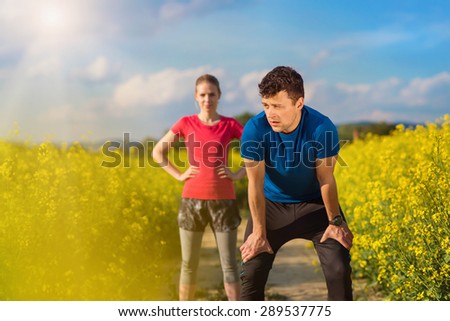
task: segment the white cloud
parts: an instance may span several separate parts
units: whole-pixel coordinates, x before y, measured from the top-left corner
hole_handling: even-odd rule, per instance
[[[330,57],[331,54],[329,50],[321,50],[315,55],[313,57],[310,62],[310,65],[314,68],[316,68],[320,66],[326,59]]]
[[[379,122],[394,122],[394,121],[399,119],[400,115],[393,112],[389,112],[376,109],[366,112],[363,111],[360,115],[359,113],[358,117],[354,120],[366,121]]]
[[[259,108],[261,104],[261,98],[259,94],[258,84],[260,83],[263,77],[267,74],[268,70],[263,70],[261,71],[255,71],[245,74],[240,78],[239,83],[239,88],[245,98],[247,104],[251,107],[255,109]]]
[[[356,46],[360,47],[361,46],[370,48],[384,46],[401,43],[410,40],[415,36],[412,33],[388,28],[384,28],[372,31],[358,32],[350,33],[345,36],[338,39],[332,43],[332,47],[343,48],[353,48]]]
[[[62,122],[74,124],[79,124],[83,122],[91,121],[95,121],[101,119],[101,110],[95,104],[95,99],[81,106],[77,106],[68,104],[48,107],[48,109],[43,111],[37,118],[38,121],[43,122],[49,122],[53,123],[58,122]]]
[[[311,83],[306,82],[305,86],[306,104],[311,106],[328,115],[335,121],[342,122],[365,120],[382,121],[408,120],[417,121],[433,120],[442,115],[448,109],[450,98],[450,73],[444,72],[428,78],[419,78],[406,82],[394,77],[371,83],[350,84],[346,83],[331,84],[325,81],[319,81]]]
[[[306,101],[314,100],[318,92],[320,93],[321,88],[325,86],[327,84],[325,80],[315,80],[317,81],[312,81],[304,82],[305,100]]]
[[[61,105],[63,106],[51,107],[38,116],[37,119],[40,122],[49,122],[47,121],[56,122],[68,122],[74,115],[73,111],[73,107],[69,105]]]
[[[354,85],[343,83],[338,83],[337,85],[336,83],[336,88],[341,91],[350,94],[367,94],[370,90],[372,86],[368,84],[358,84]]]
[[[47,106],[41,106],[33,119],[29,119],[27,127],[32,130],[36,139],[41,139],[45,135],[52,135],[55,140],[62,141],[79,140],[85,138],[88,133],[95,133],[97,138],[115,134],[120,124],[114,124],[115,118],[107,110],[106,103],[103,99],[93,98],[79,104],[71,103],[52,104]]]
[[[192,6],[192,2],[184,3],[180,3],[172,1],[170,1],[162,6],[159,11],[160,18],[163,20],[173,20],[179,18],[183,16],[187,13],[192,10],[191,8]]]
[[[146,75],[137,74],[133,76],[123,83],[117,86],[113,96],[113,102],[116,107],[122,110],[131,110],[144,107],[150,108],[173,104],[184,100],[191,96],[193,98],[195,87],[195,81],[201,74],[210,73],[219,78],[223,75],[223,69],[212,69],[207,66],[202,66],[197,68],[191,69],[180,70],[173,68],[166,69],[157,73]]]
[[[400,96],[404,104],[415,107],[416,106],[423,106],[431,102],[438,103],[448,103],[450,100],[450,73],[446,72],[443,72],[429,78],[416,78],[410,81],[407,87],[403,88],[400,92]]]
[[[161,6],[159,10],[159,18],[164,21],[173,21],[194,14],[205,12],[219,8],[223,5],[228,5],[233,3],[233,0],[217,0],[213,1],[207,0],[201,0],[179,1],[172,0],[168,1]]]
[[[29,61],[24,63],[28,63],[31,65],[25,66],[26,70],[26,76],[29,78],[44,77],[52,77],[58,74],[61,69],[62,65],[60,59],[54,57],[50,57],[41,61],[33,62]]]
[[[102,81],[107,79],[113,76],[118,72],[120,68],[119,64],[114,63],[110,61],[104,56],[99,56],[83,70],[78,73],[82,78],[92,81]]]
[[[12,75],[12,71],[9,69],[3,68],[5,69],[0,69],[0,80],[4,79],[8,79]]]
[[[408,107],[416,107],[415,116],[419,119],[418,114],[428,112],[434,116],[438,117],[442,110],[448,109],[448,101],[450,101],[450,73],[444,72],[428,78],[421,78],[405,82],[396,77],[392,77],[371,83],[361,83],[351,84],[342,82],[333,84],[323,80],[305,81],[305,90],[306,104],[316,108],[335,119],[341,121],[350,121],[354,120],[393,121],[397,119],[408,119],[412,117]],[[258,84],[268,71],[253,71],[241,76],[237,86],[229,86],[229,91],[226,97],[227,102],[240,104],[255,112],[260,111],[260,97],[258,91]],[[426,110],[419,111],[419,107],[426,107]],[[420,118],[426,116],[422,114]]]
[[[237,91],[230,90],[222,94],[222,98],[221,99],[229,103],[231,103],[235,101],[239,98],[239,94],[238,91]]]
[[[99,80],[103,79],[109,74],[110,70],[109,62],[108,61],[105,57],[101,56],[102,57],[99,57],[87,67],[86,72],[87,77],[92,80]]]
[[[358,101],[364,104],[364,102],[375,103],[379,103],[381,104],[387,101],[398,101],[398,93],[401,82],[398,78],[392,77],[390,78],[373,83],[356,84],[338,83],[334,86],[338,91],[352,101]]]
[[[436,39],[437,43],[449,41],[447,40],[450,39],[450,22],[446,21],[444,22],[437,22],[432,24],[429,28],[429,33],[436,35]]]

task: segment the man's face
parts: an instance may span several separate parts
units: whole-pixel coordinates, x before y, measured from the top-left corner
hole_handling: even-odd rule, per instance
[[[295,130],[299,123],[301,118],[301,110],[303,107],[304,102],[304,98],[300,97],[295,103],[289,98],[286,91],[280,91],[275,95],[271,97],[262,97],[262,103],[267,119],[272,128],[276,132],[289,133]]]

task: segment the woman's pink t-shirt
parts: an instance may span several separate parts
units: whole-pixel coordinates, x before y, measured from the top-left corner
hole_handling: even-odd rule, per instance
[[[232,180],[225,178],[220,178],[217,173],[217,169],[223,165],[228,166],[228,159],[229,143],[234,139],[240,139],[243,130],[243,126],[233,118],[220,116],[220,121],[216,124],[211,126],[203,124],[200,120],[197,115],[193,115],[183,117],[175,123],[171,129],[173,133],[184,139],[188,154],[189,164],[192,166],[199,167],[199,173],[193,178],[186,180],[184,186],[182,196],[184,198],[192,198],[209,200],[216,199],[236,199]]]

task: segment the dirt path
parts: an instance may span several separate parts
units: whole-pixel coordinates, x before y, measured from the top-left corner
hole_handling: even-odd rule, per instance
[[[266,300],[309,301],[323,301],[327,299],[327,289],[317,256],[314,250],[311,242],[304,240],[293,240],[286,244],[279,250],[269,277],[266,288]],[[198,276],[198,284],[197,299],[202,300],[226,300],[223,288],[222,274],[220,266],[219,257],[213,233],[208,227],[203,236],[201,258]],[[372,288],[368,288],[364,280],[353,280],[354,296],[355,300],[380,300],[383,298]],[[243,241],[243,236],[246,222],[243,222],[240,226],[238,232],[238,247]]]

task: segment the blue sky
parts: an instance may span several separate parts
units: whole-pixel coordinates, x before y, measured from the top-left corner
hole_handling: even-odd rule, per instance
[[[304,78],[307,104],[326,114],[337,124],[356,121],[421,122],[434,121],[450,111],[450,4],[446,1],[403,1],[249,0],[174,0],[170,1],[132,0],[0,0],[0,137],[7,137],[17,123],[23,139],[50,139],[57,141],[89,140],[96,141],[122,137],[125,131],[135,140],[150,136],[158,138],[181,116],[198,112],[193,96],[195,78],[204,73],[212,73],[220,79],[223,94],[219,107],[221,114],[232,116],[248,111],[254,113],[262,111],[256,86],[266,72],[278,65],[289,65],[298,70]]]

